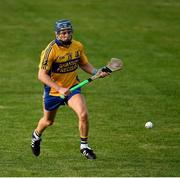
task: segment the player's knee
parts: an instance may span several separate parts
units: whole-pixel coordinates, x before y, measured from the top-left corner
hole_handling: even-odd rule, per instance
[[[88,119],[88,115],[87,111],[82,111],[79,115],[81,121],[86,122]]]

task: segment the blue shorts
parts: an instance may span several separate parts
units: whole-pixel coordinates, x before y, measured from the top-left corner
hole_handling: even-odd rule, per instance
[[[81,93],[81,89],[79,89],[81,88],[77,89],[71,93],[66,97],[64,98],[66,99],[63,99],[58,96],[51,96],[49,95],[50,89],[50,87],[46,86],[44,88],[44,106],[46,110],[51,111],[56,109],[59,108],[60,105],[64,105],[67,104],[68,101],[73,95]]]

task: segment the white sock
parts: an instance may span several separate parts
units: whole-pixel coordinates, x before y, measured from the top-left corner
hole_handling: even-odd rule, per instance
[[[34,130],[33,136],[34,134],[35,139],[38,140],[40,139],[40,137]]]
[[[88,148],[88,144],[80,144],[80,149]]]

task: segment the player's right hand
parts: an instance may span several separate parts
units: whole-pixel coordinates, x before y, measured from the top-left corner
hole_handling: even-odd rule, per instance
[[[65,88],[61,87],[58,89],[58,91],[61,95],[66,96],[70,94],[71,92],[69,88]]]

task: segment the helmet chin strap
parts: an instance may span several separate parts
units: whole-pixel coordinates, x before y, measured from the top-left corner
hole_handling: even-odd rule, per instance
[[[58,39],[59,45],[64,46],[70,45],[72,42],[72,35],[71,38],[65,41],[62,41],[57,35],[56,37],[57,41]]]

